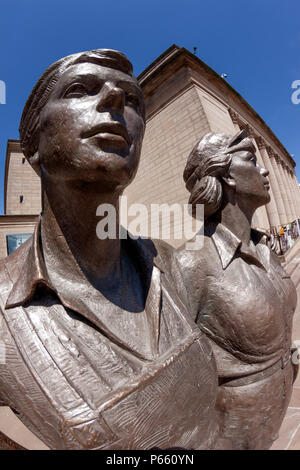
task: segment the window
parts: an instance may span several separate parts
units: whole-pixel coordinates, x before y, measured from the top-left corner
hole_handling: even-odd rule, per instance
[[[12,253],[26,241],[31,237],[32,233],[26,233],[22,234],[12,234],[6,235],[7,247],[7,251],[8,255]]]

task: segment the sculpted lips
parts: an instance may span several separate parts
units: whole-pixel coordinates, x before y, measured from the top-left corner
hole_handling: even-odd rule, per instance
[[[109,122],[104,122],[94,127],[90,130],[83,132],[81,135],[82,138],[88,138],[96,136],[100,134],[111,134],[117,136],[121,136],[126,141],[129,146],[131,145],[131,140],[125,127],[120,124],[119,122],[115,121],[111,121]]]

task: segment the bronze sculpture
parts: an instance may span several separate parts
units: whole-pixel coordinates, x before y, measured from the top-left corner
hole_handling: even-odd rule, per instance
[[[253,438],[252,448],[268,446],[283,416],[291,389],[292,373],[289,361],[290,326],[295,298],[292,286],[277,262],[270,258],[272,280],[262,286],[260,293],[264,301],[270,301],[269,288],[283,305],[287,295],[291,295],[287,322],[279,322],[276,307],[270,302],[273,337],[261,335],[266,330],[265,315],[252,321],[252,311],[247,311],[242,323],[239,317],[240,290],[235,287],[232,266],[241,259],[238,282],[250,281],[245,265],[271,272],[266,263],[266,249],[254,247],[249,241],[251,212],[256,206],[267,202],[267,184],[260,184],[267,174],[253,169],[253,149],[243,133],[233,138],[226,136],[209,136],[202,160],[198,158],[198,145],[189,159],[185,175],[193,204],[205,202],[207,220],[205,241],[208,253],[172,249],[166,242],[114,237],[100,240],[97,235],[97,206],[108,203],[115,208],[117,233],[120,195],[136,174],[145,126],[145,113],[142,93],[132,74],[132,66],[126,57],[118,51],[99,49],[66,57],[51,65],[43,74],[29,97],[23,112],[20,128],[21,144],[25,156],[42,179],[43,210],[33,237],[10,256],[0,262],[0,339],[6,346],[6,363],[0,365],[0,404],[10,406],[29,429],[52,449],[138,449],[165,448],[204,449],[231,448],[247,448],[254,431],[260,430],[262,411],[259,400],[249,431],[231,425],[230,419],[245,426],[245,410],[261,393],[238,403],[240,388],[263,379],[274,387],[274,376],[278,377],[278,395],[269,401],[275,410],[266,410],[270,424],[268,430]],[[235,216],[242,229],[239,240],[232,224]],[[232,172],[242,170],[238,192]],[[237,193],[244,211],[235,214]],[[287,387],[285,400],[280,394],[282,383]],[[247,152],[247,165],[243,159],[238,151]],[[250,288],[260,288],[252,278]],[[229,282],[220,282],[230,273]],[[235,414],[239,406],[243,413]]]
[[[24,154],[42,179],[43,210],[33,237],[9,257],[1,261],[0,274],[1,321],[0,336],[6,347],[6,364],[0,364],[0,402],[11,407],[29,429],[52,449],[140,449],[181,447],[189,449],[218,448],[218,422],[215,409],[217,378],[215,362],[208,341],[186,312],[185,289],[179,272],[172,276],[173,250],[165,243],[142,240],[99,239],[96,235],[96,209],[100,204],[109,203],[118,211],[118,197],[134,177],[138,166],[145,123],[143,96],[132,74],[131,64],[124,55],[116,51],[99,49],[66,57],[49,67],[35,86],[24,109],[20,127],[21,144]]]
[[[291,338],[293,314],[296,306],[296,290],[289,276],[282,268],[276,256],[267,246],[263,234],[251,229],[251,220],[255,210],[269,201],[267,171],[257,165],[254,146],[245,129],[233,137],[223,134],[208,134],[196,144],[188,159],[184,174],[187,189],[191,192],[190,204],[204,204],[205,216],[205,229],[204,244],[202,250],[187,252],[184,247],[178,251],[178,258],[188,290],[190,305],[189,310],[199,327],[207,336],[212,346],[218,367],[219,389],[217,404],[221,419],[221,433],[232,441],[233,449],[268,449],[276,437],[290,399],[293,381],[297,370],[291,360]]]

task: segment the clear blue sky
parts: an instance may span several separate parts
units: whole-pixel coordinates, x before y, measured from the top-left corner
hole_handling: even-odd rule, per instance
[[[257,111],[280,139],[290,153],[295,154],[298,180],[300,177],[300,104],[296,105],[291,102],[293,80],[300,80],[300,0],[212,0],[208,1],[198,0],[113,0],[52,0],[48,2],[40,0],[2,0],[0,7],[0,43],[1,51],[0,80],[5,81],[7,88],[6,105],[0,104],[0,213],[3,213],[3,188],[5,155],[7,139],[19,138],[18,131],[19,120],[26,99],[37,79],[48,65],[67,54],[97,48],[111,48],[123,51],[132,62],[136,76],[173,43],[193,51],[193,45],[198,47],[198,56],[218,73],[228,72],[228,81]]]

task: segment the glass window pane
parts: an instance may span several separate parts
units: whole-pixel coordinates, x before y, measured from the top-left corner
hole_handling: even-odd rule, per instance
[[[12,234],[6,235],[7,247],[7,249],[8,255],[12,253],[20,246],[31,237],[32,233],[25,233],[21,234]]]

